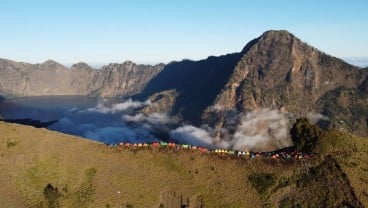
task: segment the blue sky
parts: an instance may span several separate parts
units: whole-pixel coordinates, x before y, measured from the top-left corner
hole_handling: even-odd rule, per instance
[[[368,57],[368,1],[358,0],[351,1],[343,0],[277,0],[261,0],[257,1],[237,0],[187,0],[183,1],[165,0],[106,0],[102,1],[84,0],[32,0],[0,0],[0,57],[20,61],[38,63],[51,59],[67,64],[83,61],[93,65],[105,64],[109,62],[122,62],[126,60],[131,60],[140,63],[154,63],[185,59],[203,59],[210,55],[218,55],[240,51],[247,42],[261,35],[264,31],[272,29],[284,29],[288,30],[306,42],[329,54],[342,58],[346,58],[363,60]]]

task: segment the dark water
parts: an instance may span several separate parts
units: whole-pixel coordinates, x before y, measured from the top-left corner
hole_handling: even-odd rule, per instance
[[[116,99],[104,100],[82,96],[48,96],[46,97],[29,97],[10,99],[5,99],[0,101],[0,115],[5,119],[19,119],[28,118],[36,120],[45,121],[58,120],[58,122],[48,127],[48,129],[79,136],[107,143],[115,143],[120,141],[131,142],[152,141],[157,139],[147,130],[128,125],[122,121],[122,116],[132,112],[137,108],[141,107],[142,103],[138,102],[136,103],[128,100],[128,102]],[[114,107],[113,104],[121,104]]]
[[[11,99],[5,99],[0,102],[0,115],[6,119],[14,119],[31,118],[37,120],[45,121],[54,120],[59,120],[76,110],[80,109],[84,109],[96,106],[97,102],[97,98],[93,98],[78,96],[45,96],[43,97],[27,97]]]

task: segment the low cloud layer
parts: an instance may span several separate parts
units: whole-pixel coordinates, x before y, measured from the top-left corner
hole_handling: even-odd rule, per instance
[[[120,103],[112,104],[109,106],[107,105],[106,100],[99,100],[99,101],[96,107],[90,108],[87,109],[88,112],[97,112],[105,114],[115,114],[121,112],[123,112],[130,113],[136,109],[141,108],[145,106],[149,106],[151,104],[150,100],[144,101],[146,102],[133,101],[132,99],[128,99],[127,101]]]
[[[139,109],[151,104],[150,101],[139,102],[129,99],[124,102],[109,104],[104,100],[100,100],[95,107],[91,107],[86,109],[71,109],[70,113],[51,128],[68,133],[107,143],[116,143],[121,141],[128,142],[150,142],[160,140],[174,141],[178,143],[182,143],[189,144],[211,148],[225,148],[241,150],[268,150],[285,147],[292,144],[288,138],[289,120],[286,113],[283,113],[277,110],[264,109],[257,111],[245,113],[239,113],[233,110],[228,112],[225,117],[225,124],[227,125],[222,128],[213,128],[208,125],[197,127],[189,125],[181,125],[174,119],[165,114],[158,113],[154,113],[147,115],[140,113]],[[220,111],[224,109],[220,106],[216,106],[213,110]]]
[[[190,125],[186,125],[175,129],[170,132],[170,138],[175,141],[179,143],[191,144],[192,145],[208,147],[213,147],[214,138],[210,136],[210,133],[204,129],[195,127]]]
[[[227,110],[220,106],[215,106],[212,110],[222,113],[224,119],[223,126],[219,127],[212,127],[205,124],[200,127],[189,125],[183,125],[177,120],[165,114],[159,113],[154,113],[147,115],[141,113],[141,109],[152,104],[149,100],[142,102],[129,99],[119,103],[109,103],[105,100],[99,100],[95,107],[88,107],[83,109],[71,108],[59,122],[50,127],[52,129],[107,143],[130,142],[151,142],[161,140],[207,147],[210,148],[224,148],[237,150],[268,151],[286,147],[292,145],[289,135],[290,123],[290,114],[277,110],[267,109],[263,109],[251,112],[241,113],[234,110]],[[328,118],[316,113],[309,113],[308,118],[314,123],[318,121],[327,119]]]
[[[235,149],[247,149],[251,150],[270,149],[281,148],[286,147],[291,145],[291,141],[288,139],[289,129],[289,119],[286,113],[281,112],[278,110],[263,109],[261,110],[247,113],[241,117],[239,126],[238,124],[235,134],[233,136],[232,143],[233,141],[232,147]]]
[[[245,113],[230,112],[225,117],[226,128],[212,128],[207,125],[203,125],[202,127],[187,126],[183,126],[173,130],[170,134],[170,138],[178,142],[187,143],[215,148],[223,148],[239,150],[248,150],[257,151],[272,150],[286,147],[292,145],[288,135],[290,126],[288,114],[278,110],[262,109],[262,110]],[[228,132],[231,128],[235,132]],[[216,108],[221,110],[221,108]]]
[[[50,129],[61,131],[65,133],[72,134],[107,143],[117,143],[121,141],[128,142],[151,142],[159,140],[151,132],[158,120],[163,120],[160,125],[164,122],[168,122],[165,116],[153,115],[145,122],[148,124],[152,123],[151,128],[144,124],[143,118],[140,118],[140,114],[136,114],[137,110],[149,105],[151,104],[149,100],[143,102],[128,100],[118,103],[109,103],[103,99],[98,101],[96,106],[85,109],[81,109],[73,108],[64,114],[65,117],[61,118],[58,123],[51,126]],[[142,125],[130,124],[133,120],[141,122]]]

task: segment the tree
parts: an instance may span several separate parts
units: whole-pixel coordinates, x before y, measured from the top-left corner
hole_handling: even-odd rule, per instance
[[[290,131],[291,138],[295,147],[298,151],[301,151],[311,153],[313,152],[316,146],[316,145],[322,134],[322,133],[321,129],[317,126],[312,124],[305,118],[298,118],[292,127]]]

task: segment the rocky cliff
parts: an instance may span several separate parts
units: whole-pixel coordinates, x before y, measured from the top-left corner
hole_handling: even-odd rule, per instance
[[[348,64],[341,60],[326,54],[304,43],[292,34],[286,31],[267,31],[257,39],[255,43],[250,48],[243,50],[244,54],[235,67],[228,81],[216,98],[212,105],[223,110],[214,112],[212,107],[208,108],[202,116],[206,122],[220,126],[224,124],[224,115],[228,111],[234,109],[240,112],[258,110],[263,108],[280,109],[292,113],[297,116],[305,116],[311,112],[318,112],[328,116],[333,125],[364,135],[368,135],[367,128],[368,109],[366,87],[368,71]]]
[[[151,78],[155,76],[160,72],[164,65],[160,64],[155,66],[145,65],[138,65],[132,62],[125,62],[121,64],[110,64],[99,70],[93,69],[85,63],[77,63],[68,68],[54,61],[49,60],[41,64],[35,64],[21,63],[3,59],[0,59],[0,94],[11,96],[33,96],[56,95],[83,95],[107,97],[122,96],[128,96],[140,92]]]

